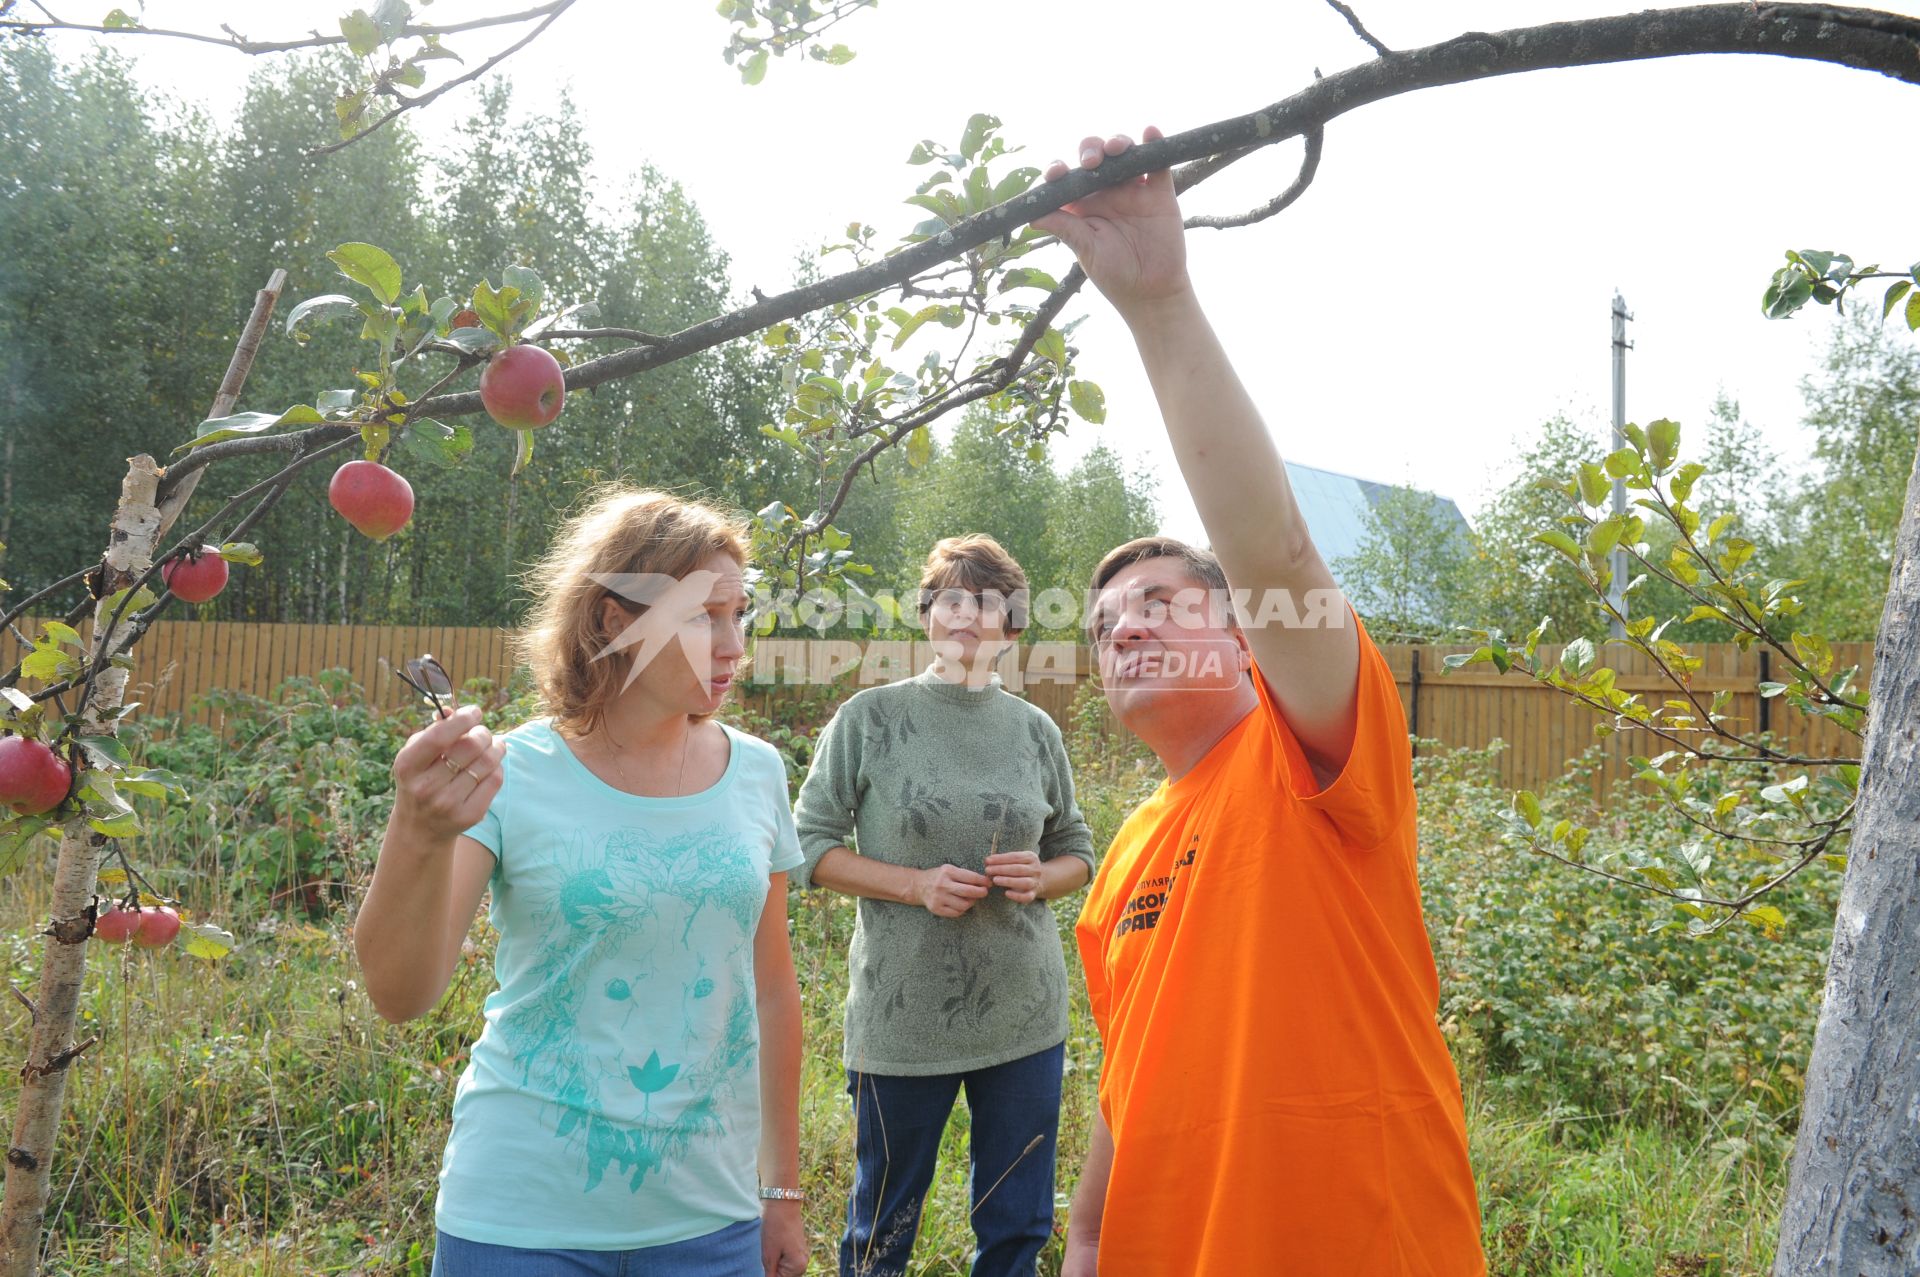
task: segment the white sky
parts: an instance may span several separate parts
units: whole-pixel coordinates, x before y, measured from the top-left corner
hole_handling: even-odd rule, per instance
[[[1783,451],[1799,437],[1799,378],[1815,367],[1830,311],[1769,323],[1757,301],[1784,248],[1831,248],[1900,268],[1920,257],[1920,168],[1911,163],[1920,89],[1866,73],[1784,59],[1718,57],[1534,74],[1417,93],[1359,110],[1332,123],[1317,183],[1293,209],[1256,228],[1191,235],[1195,283],[1287,458],[1382,481],[1416,483],[1477,508],[1512,441],[1561,409],[1603,431],[1610,412],[1609,302],[1618,287],[1631,308],[1627,418],[1700,423],[1723,386]],[[859,52],[848,67],[776,59],[762,85],[747,89],[718,56],[728,33],[709,0],[584,0],[507,64],[521,110],[539,109],[569,85],[608,190],[645,161],[684,183],[733,261],[735,289],[788,287],[793,259],[857,220],[900,232],[925,215],[900,202],[927,172],[903,163],[921,137],[953,142],[972,111],[992,111],[1035,165],[1071,152],[1083,134],[1158,124],[1170,132],[1253,110],[1372,54],[1321,0],[1236,5],[1038,0],[890,0],[834,32]],[[1056,450],[1063,462],[1098,438],[1158,473],[1167,531],[1199,536],[1124,328],[1089,288],[1078,336],[1084,373],[1104,386],[1110,417]],[[1414,47],[1461,33],[1630,10],[1627,0],[1356,0],[1372,32],[1393,47]],[[235,54],[142,37],[119,41],[154,86],[229,109],[253,63]],[[227,20],[255,39],[293,37],[348,0],[152,0],[147,23],[212,31]],[[1290,182],[1300,150],[1293,141],[1240,164],[1189,194],[1187,211],[1239,212]],[[520,7],[505,0],[441,0],[421,15],[444,23]],[[413,120],[430,141],[469,108],[461,89]],[[472,61],[499,46],[481,32],[449,41]]]

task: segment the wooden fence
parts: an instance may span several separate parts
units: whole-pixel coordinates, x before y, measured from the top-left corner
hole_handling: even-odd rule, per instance
[[[146,714],[181,714],[204,723],[219,712],[204,697],[217,688],[268,696],[287,679],[341,668],[379,708],[399,709],[412,695],[382,664],[433,651],[457,681],[483,677],[504,684],[513,674],[505,631],[489,628],[256,624],[176,620],[157,622],[140,644],[127,699],[140,701]],[[1535,788],[1563,772],[1565,763],[1595,744],[1595,715],[1519,674],[1500,675],[1484,664],[1448,675],[1440,663],[1451,647],[1383,645],[1414,734],[1452,746],[1483,747],[1496,738],[1507,744],[1497,763],[1502,782],[1515,788]],[[737,696],[748,708],[765,712],[804,696],[811,702],[805,719],[817,722],[844,694],[924,670],[933,656],[926,643],[875,641],[761,639]],[[1720,644],[1694,648],[1706,661],[1691,685],[1704,702],[1722,688],[1730,692],[1731,727],[1741,732],[1772,731],[1788,751],[1821,756],[1858,756],[1860,742],[1825,720],[1813,719],[1757,694],[1760,681],[1785,678],[1777,655]],[[1075,695],[1090,676],[1090,651],[1075,644],[1039,644],[1019,648],[1020,662],[1004,662],[1007,683],[1066,727]],[[1602,648],[1602,659],[1619,671],[1616,686],[1655,704],[1674,694],[1646,657],[1625,649]],[[1628,756],[1661,752],[1661,742],[1634,731],[1599,742],[1604,755],[1595,786],[1626,774]],[[1837,667],[1861,666],[1860,688],[1865,688],[1872,657],[1870,643],[1834,644]],[[0,635],[0,669],[17,661],[20,648],[11,635]],[[36,622],[22,622],[23,632],[39,633]],[[1544,647],[1542,653],[1557,660],[1558,648]]]

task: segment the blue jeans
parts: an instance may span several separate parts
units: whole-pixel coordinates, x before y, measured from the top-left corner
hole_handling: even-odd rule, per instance
[[[739,1222],[704,1236],[666,1245],[623,1251],[529,1249],[472,1242],[439,1231],[431,1277],[763,1277],[759,1219]]]
[[[1032,1277],[1038,1256],[1052,1234],[1055,1152],[1061,1098],[1064,1044],[998,1065],[959,1074],[905,1077],[847,1072],[856,1110],[856,1168],[839,1258],[841,1277],[895,1277],[906,1272],[917,1233],[923,1201],[933,1179],[940,1142],[957,1092],[964,1086],[971,1120],[969,1171],[972,1225],[978,1245],[971,1277]]]

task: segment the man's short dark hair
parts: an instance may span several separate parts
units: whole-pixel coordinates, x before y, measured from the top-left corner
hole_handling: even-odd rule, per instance
[[[1093,572],[1092,589],[1096,594],[1123,570],[1139,562],[1159,558],[1176,559],[1210,591],[1226,592],[1229,588],[1226,576],[1216,556],[1209,550],[1193,546],[1172,537],[1150,536],[1133,539],[1108,552]]]

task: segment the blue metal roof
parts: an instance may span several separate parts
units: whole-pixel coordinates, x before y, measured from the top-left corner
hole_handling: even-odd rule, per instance
[[[1378,482],[1286,461],[1288,478],[1322,559],[1331,566],[1336,560],[1357,553],[1366,532],[1371,508],[1400,485]],[[1470,531],[1470,525],[1453,500],[1428,492],[1438,514],[1456,522],[1462,532]]]

